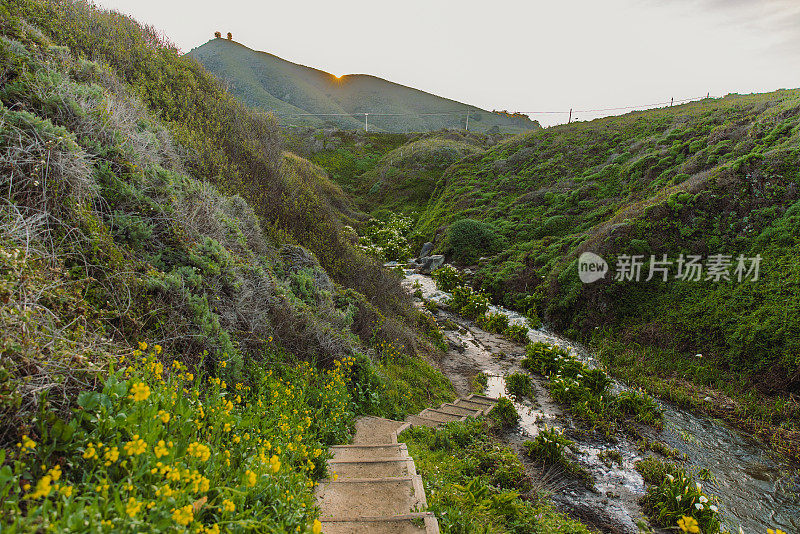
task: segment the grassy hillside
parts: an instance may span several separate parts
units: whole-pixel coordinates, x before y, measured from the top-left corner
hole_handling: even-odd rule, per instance
[[[688,403],[708,395],[702,388],[712,386],[727,396],[713,395],[730,415],[752,428],[784,422],[775,439],[796,441],[800,411],[787,395],[800,393],[800,268],[796,262],[800,241],[800,91],[794,90],[758,95],[736,95],[668,108],[556,127],[517,137],[460,160],[445,172],[415,229],[421,240],[435,240],[438,248],[457,260],[473,262],[486,255],[473,282],[501,303],[538,314],[560,331],[595,344],[620,374]],[[646,280],[652,254],[660,259],[664,253],[673,261],[680,255],[732,255],[731,281],[677,281],[675,264],[669,281]],[[579,282],[576,257],[587,250],[607,259],[612,273],[592,285]],[[616,259],[621,255],[643,254],[642,282],[614,281]],[[738,255],[762,257],[759,281],[738,283],[733,273]],[[466,238],[467,230],[481,239]]]
[[[80,2],[25,1],[0,5],[0,224],[0,527],[32,533],[43,530],[136,532],[153,529],[314,531],[314,482],[324,476],[329,445],[347,440],[356,413],[370,412],[395,418],[452,397],[452,387],[424,358],[435,354],[431,341],[439,341],[437,327],[410,306],[397,278],[379,269],[353,245],[344,225],[361,216],[317,166],[280,148],[280,136],[271,118],[248,110],[226,93],[211,75],[132,20]]]
[[[517,133],[538,128],[539,124],[526,118],[501,115],[368,75],[358,74],[337,77],[326,72],[293,63],[267,53],[254,51],[238,43],[219,38],[210,41],[192,50],[189,55],[197,59],[211,72],[230,85],[230,91],[250,106],[273,112],[286,124],[315,126],[332,125],[346,129],[364,129],[364,113],[373,113],[369,118],[370,130],[392,132],[423,132],[445,128],[464,129],[468,109],[470,113],[470,130],[483,133],[494,128],[500,131]]]

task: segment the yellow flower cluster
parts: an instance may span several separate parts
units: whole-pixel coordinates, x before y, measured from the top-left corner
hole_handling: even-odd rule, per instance
[[[146,452],[147,448],[147,443],[137,434],[133,436],[131,441],[126,442],[124,446],[125,453],[129,456],[137,456],[142,454]]]
[[[210,458],[211,452],[209,447],[205,445],[198,442],[192,442],[189,446],[187,451],[189,455],[200,459],[204,462]]]
[[[696,519],[690,516],[682,516],[677,522],[678,527],[684,532],[688,532],[692,534],[699,534],[700,530],[699,525]]]
[[[179,508],[173,509],[172,514],[172,519],[180,525],[185,526],[189,524],[194,520],[194,516],[191,504]]]
[[[145,400],[150,396],[150,388],[145,383],[139,382],[134,384],[131,388],[129,397],[134,401],[137,402]]]
[[[36,442],[30,438],[25,434],[23,434],[21,440],[17,445],[23,455],[34,450],[36,446]]]

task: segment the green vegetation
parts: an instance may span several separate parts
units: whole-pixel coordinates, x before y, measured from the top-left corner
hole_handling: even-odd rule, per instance
[[[655,524],[664,527],[679,527],[683,530],[693,532],[686,527],[693,525],[700,528],[702,533],[715,534],[720,532],[720,517],[715,498],[703,493],[701,484],[683,470],[668,463],[652,458],[637,461],[636,467],[648,484],[647,492],[641,501],[644,511]]]
[[[492,408],[487,416],[490,423],[497,428],[507,428],[515,426],[519,422],[520,417],[512,401],[504,397],[500,397]]]
[[[611,450],[604,450],[598,453],[598,457],[609,469],[615,465],[621,467],[623,466],[623,462],[621,454],[619,451]]]
[[[467,285],[466,281],[461,273],[451,265],[447,264],[432,273],[431,276],[436,283],[437,288],[441,291],[450,292],[459,287],[463,287]]]
[[[470,381],[470,388],[472,392],[479,394],[484,394],[488,386],[488,375],[484,372],[479,372],[472,377]]]
[[[557,466],[571,476],[582,480],[588,484],[592,484],[592,478],[590,473],[574,460],[568,457],[566,453],[567,448],[577,453],[577,447],[575,443],[564,436],[561,429],[544,427],[539,432],[533,440],[526,441],[523,445],[528,456],[532,459],[547,465]]]
[[[368,75],[347,75],[338,77],[319,70],[292,63],[267,53],[254,51],[236,42],[216,38],[191,51],[189,55],[197,59],[211,72],[230,83],[235,94],[250,106],[267,110],[275,110],[288,124],[321,127],[337,126],[346,129],[365,129],[364,111],[374,114],[369,118],[369,130],[395,132],[421,132],[446,128],[464,129],[467,110],[470,115],[470,130],[485,131],[493,128],[515,133],[539,127],[538,123],[523,116],[508,116],[487,111]],[[345,116],[311,117],[302,115],[309,114],[342,114]],[[437,114],[430,114],[433,109]]]
[[[452,385],[426,361],[443,339],[431,317],[414,309],[395,274],[386,272],[357,246],[346,226],[364,219],[318,166],[281,149],[275,120],[242,107],[202,67],[129,18],[77,1],[24,0],[0,6],[0,181],[5,197],[0,212],[0,355],[0,529],[137,532],[143,529],[248,530],[312,531],[315,522],[313,483],[323,476],[328,445],[346,440],[358,412],[397,417],[453,398]]]
[[[555,511],[543,496],[537,493],[530,494],[531,484],[521,463],[512,450],[501,444],[489,433],[485,422],[478,420],[450,423],[437,430],[418,426],[403,433],[399,438],[407,444],[410,454],[414,457],[417,470],[422,474],[430,510],[437,515],[442,532],[464,534],[495,532],[520,534],[557,533],[584,534],[589,532],[585,526]]]
[[[448,240],[450,253],[455,261],[464,264],[475,263],[480,257],[494,254],[501,249],[502,244],[494,227],[487,223],[468,218],[456,221],[448,227]]]
[[[483,293],[474,291],[470,286],[459,286],[452,289],[452,298],[446,302],[454,311],[467,318],[474,320],[484,315],[489,310],[489,300]]]
[[[660,426],[662,412],[655,401],[647,395],[636,391],[623,391],[617,396],[609,390],[610,378],[600,369],[591,369],[564,350],[540,342],[529,344],[526,348],[526,355],[521,364],[523,368],[550,377],[549,387],[552,397],[558,402],[566,406],[573,416],[610,436],[618,429],[620,423],[635,422],[649,425]]]
[[[521,373],[512,373],[505,376],[505,387],[508,394],[519,400],[526,398],[531,399],[535,398],[535,394],[532,382],[528,375]]]
[[[529,339],[528,334],[529,330],[526,326],[518,324],[510,325],[503,331],[504,335],[510,339],[517,342],[517,343],[524,344],[528,343]]]

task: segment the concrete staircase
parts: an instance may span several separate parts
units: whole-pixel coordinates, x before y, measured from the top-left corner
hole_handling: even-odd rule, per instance
[[[438,521],[432,513],[423,511],[427,506],[423,484],[404,443],[398,443],[398,434],[412,426],[436,427],[447,422],[464,420],[486,414],[496,403],[495,399],[478,395],[471,395],[433,409],[426,409],[417,415],[407,417],[405,421],[396,421],[370,416],[359,418],[356,422],[356,433],[352,444],[332,447],[334,457],[328,461],[329,471],[338,475],[332,480],[321,481],[316,490],[316,498],[322,512],[323,534],[439,534]]]

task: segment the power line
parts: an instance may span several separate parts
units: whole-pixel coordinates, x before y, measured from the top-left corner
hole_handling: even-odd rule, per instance
[[[529,115],[560,114],[567,115],[573,113],[592,113],[612,111],[635,110],[668,106],[675,104],[687,103],[712,98],[708,95],[698,97],[679,99],[648,104],[592,109],[573,109],[561,111],[556,111],[552,110],[544,111],[539,110],[533,111],[518,111],[514,113]],[[414,112],[392,113],[358,112],[348,113],[301,113],[282,116],[286,118],[317,117],[358,117],[362,116],[387,117],[412,116],[447,116],[456,115],[460,116],[464,114],[464,109],[456,111],[430,112],[412,113]],[[468,112],[484,112],[499,115],[504,114],[478,109],[468,109]],[[510,112],[507,116],[513,116]]]

